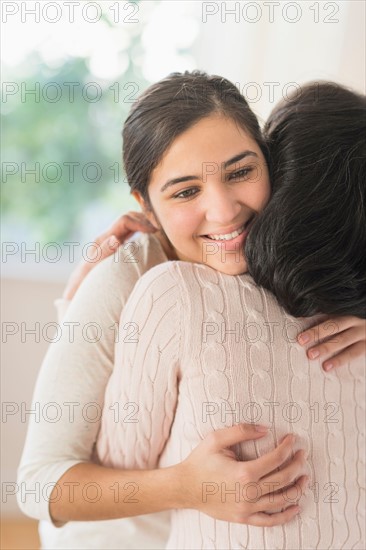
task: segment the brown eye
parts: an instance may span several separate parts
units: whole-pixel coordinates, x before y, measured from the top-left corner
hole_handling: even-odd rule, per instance
[[[173,196],[174,199],[178,198],[188,198],[195,195],[197,193],[197,189],[195,188],[190,188],[180,192]]]
[[[252,167],[248,167],[239,170],[229,175],[229,180],[241,180],[245,178],[253,169]]]

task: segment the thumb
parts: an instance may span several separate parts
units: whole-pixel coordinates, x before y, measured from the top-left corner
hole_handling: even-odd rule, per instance
[[[217,450],[220,450],[234,445],[243,441],[258,439],[268,433],[268,428],[261,425],[243,423],[230,427],[219,429],[214,432],[211,441],[212,446]]]

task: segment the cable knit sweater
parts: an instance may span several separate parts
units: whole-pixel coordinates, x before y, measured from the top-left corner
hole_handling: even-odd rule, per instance
[[[122,313],[119,342],[116,346],[116,365],[108,383],[97,449],[99,459],[107,466],[131,468],[150,468],[178,463],[212,430],[241,421],[263,423],[271,426],[270,434],[258,441],[241,444],[236,449],[239,459],[253,459],[273,448],[287,432],[297,433],[297,446],[307,449],[311,475],[310,487],[301,501],[302,513],[288,524],[271,528],[261,528],[219,521],[193,510],[173,510],[168,548],[181,549],[209,548],[214,549],[360,549],[366,547],[365,533],[364,454],[365,382],[363,365],[344,367],[328,374],[324,373],[319,364],[310,363],[295,339],[297,334],[314,320],[294,319],[285,313],[269,293],[257,287],[249,276],[233,277],[221,274],[203,265],[178,262],[169,262],[153,268],[139,280]],[[125,327],[130,322],[135,334],[127,338]],[[203,497],[208,498],[212,485],[203,486]],[[126,407],[135,413],[126,420]],[[235,498],[223,493],[222,498]]]

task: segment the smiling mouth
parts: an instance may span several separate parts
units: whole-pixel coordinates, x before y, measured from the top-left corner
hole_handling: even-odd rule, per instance
[[[254,217],[253,215],[245,224],[238,229],[230,233],[224,234],[208,234],[203,236],[205,237],[215,241],[228,241],[233,239],[237,237],[243,233],[247,228],[252,221]]]

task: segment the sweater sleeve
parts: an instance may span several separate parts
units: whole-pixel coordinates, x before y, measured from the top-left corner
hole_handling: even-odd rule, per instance
[[[38,519],[52,520],[49,513],[49,498],[53,486],[67,470],[76,464],[92,460],[96,440],[99,429],[105,389],[114,365],[114,347],[118,332],[118,322],[124,305],[136,282],[146,267],[145,258],[135,263],[124,262],[122,256],[117,263],[114,257],[110,257],[92,270],[83,282],[69,306],[59,326],[57,341],[51,344],[41,367],[35,387],[30,418],[26,440],[18,472],[18,504],[25,514]]]
[[[71,301],[63,298],[59,298],[54,301],[54,305],[56,309],[58,322],[59,321],[60,323],[62,320],[66,315],[68,309],[70,305]]]
[[[98,457],[103,464],[110,467],[129,468],[157,468],[159,458],[169,437],[177,403],[181,358],[180,345],[183,321],[178,288],[172,274],[171,262],[152,269],[140,279],[131,295],[121,316],[119,341],[116,346],[116,365],[107,387],[102,419],[102,426],[97,445]]]

